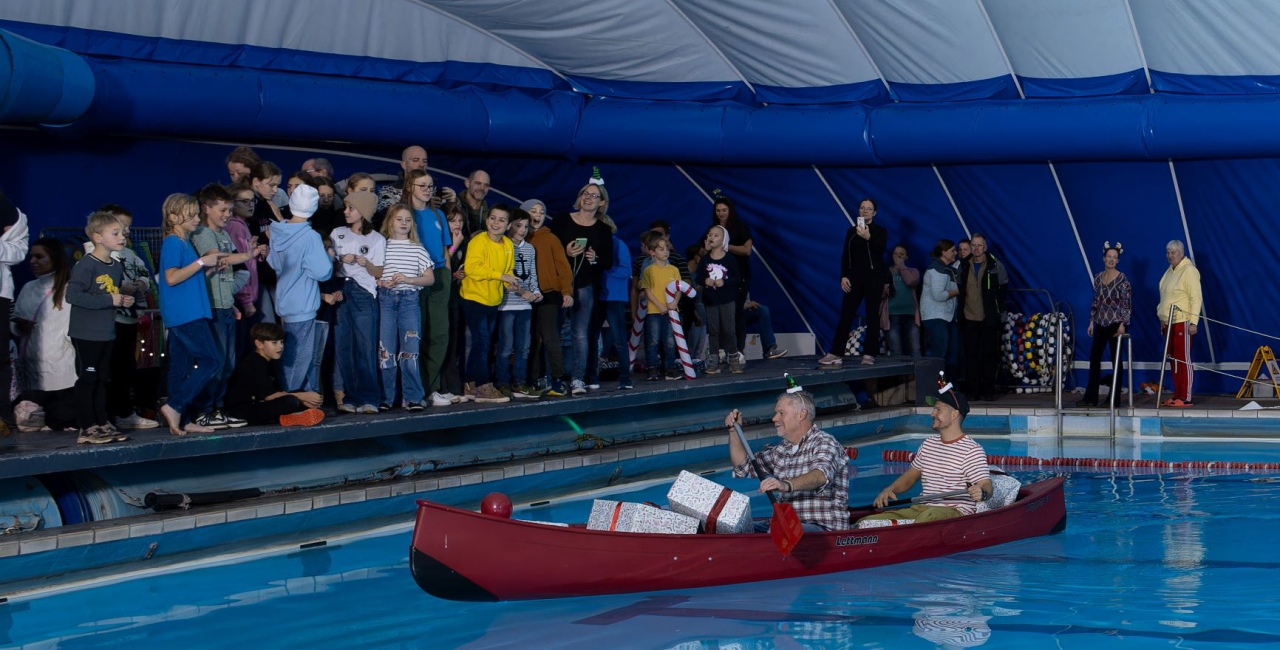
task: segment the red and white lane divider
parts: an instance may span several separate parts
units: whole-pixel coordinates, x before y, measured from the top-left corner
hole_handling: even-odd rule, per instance
[[[678,310],[673,308],[667,312],[686,380],[692,380],[696,379],[696,374]],[[666,288],[666,295],[669,302],[675,299],[676,293],[681,293],[692,300],[697,294],[693,286],[682,280],[676,280],[668,284]]]
[[[1268,471],[1280,470],[1280,462],[1204,461],[1176,461],[1097,458],[1061,458],[1057,457],[1044,459],[1026,456],[1000,455],[987,455],[988,463],[1005,467],[1011,466],[1026,467],[1073,467],[1096,468],[1106,467],[1123,468],[1188,469],[1218,469]],[[914,459],[915,453],[907,450],[884,450],[882,456],[884,461],[909,463]]]

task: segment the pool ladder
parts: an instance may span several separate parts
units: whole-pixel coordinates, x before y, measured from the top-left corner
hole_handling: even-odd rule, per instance
[[[1109,420],[1109,438],[1113,444],[1116,438],[1117,422],[1117,400],[1120,373],[1119,369],[1120,357],[1122,349],[1126,352],[1128,377],[1128,407],[1131,413],[1134,407],[1134,395],[1132,349],[1132,338],[1128,333],[1118,334],[1119,344],[1115,346],[1115,355],[1113,363],[1112,383],[1108,400]],[[1063,322],[1060,318],[1057,322],[1055,360],[1055,384],[1057,423],[1057,435],[1061,441],[1063,434],[1064,409],[1063,402],[1064,374],[1063,370],[1064,356]]]

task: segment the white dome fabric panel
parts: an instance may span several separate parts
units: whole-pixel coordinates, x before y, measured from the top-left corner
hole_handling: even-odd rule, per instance
[[[878,73],[858,44],[845,21],[832,3],[819,1],[808,3],[800,10],[785,3],[762,3],[755,0],[671,0],[713,40],[724,54],[751,83],[790,88],[817,87],[873,81],[880,82]]]
[[[835,0],[890,83],[943,84],[982,80],[1010,75],[980,5],[975,0]]]
[[[1020,76],[1053,79],[1066,79],[1108,76],[1141,69],[1143,65],[1124,0],[1039,0],[1035,2],[1024,0],[982,0],[1015,72]]]
[[[556,2],[512,2],[508,0],[426,0],[418,4],[436,8],[489,32],[531,54],[566,75],[625,81],[660,82],[706,82],[739,81],[740,77],[699,30],[664,1],[636,2],[629,0],[560,0]]]
[[[504,41],[406,0],[367,0],[357,3],[346,0],[309,0],[304,6],[293,3],[246,0],[220,0],[216,2],[187,2],[179,0],[113,0],[109,2],[66,0],[46,0],[39,2],[11,2],[0,4],[0,19],[78,28],[181,41],[243,45],[416,62],[454,61],[545,68],[537,59],[522,53]]]
[[[1248,75],[1280,75],[1280,3],[1273,0],[1130,0],[1148,63],[1152,69],[1187,75],[1243,76]]]

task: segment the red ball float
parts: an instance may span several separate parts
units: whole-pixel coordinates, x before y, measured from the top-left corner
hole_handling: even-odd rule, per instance
[[[481,505],[481,513],[501,518],[510,518],[513,508],[511,501],[505,494],[494,492],[484,496]]]

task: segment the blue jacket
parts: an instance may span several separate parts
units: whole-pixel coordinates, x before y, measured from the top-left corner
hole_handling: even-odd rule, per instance
[[[301,322],[314,319],[320,304],[319,282],[329,279],[333,272],[333,261],[325,251],[319,235],[311,227],[309,223],[274,222],[270,224],[270,249],[267,259],[268,263],[278,274],[276,293],[276,312],[284,322]]]
[[[613,264],[604,274],[604,291],[601,298],[605,301],[629,302],[630,298],[629,285],[631,274],[631,256],[626,245],[615,234],[612,238],[613,244]]]

